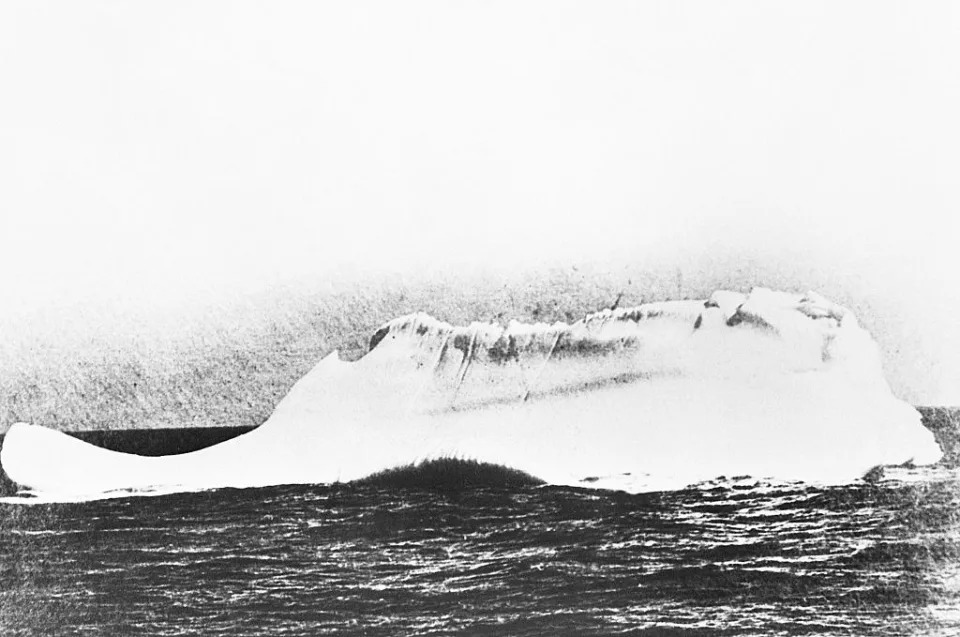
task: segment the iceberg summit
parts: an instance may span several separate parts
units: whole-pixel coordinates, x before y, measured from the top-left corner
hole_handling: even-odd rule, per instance
[[[746,294],[718,290],[708,300],[659,302],[591,314],[574,323],[453,326],[421,313],[395,318],[374,333],[369,352],[357,362],[344,362],[334,351],[294,385],[265,423],[248,433],[205,449],[180,455],[144,457],[105,450],[46,427],[17,423],[7,433],[0,460],[9,478],[37,496],[70,499],[128,493],[353,481],[390,469],[448,457],[490,463],[520,470],[551,484],[644,491],[677,488],[727,475],[833,484],[857,480],[876,465],[936,463],[942,452],[914,409],[893,396],[883,376],[878,348],[850,311],[812,292],[802,295],[757,288]]]

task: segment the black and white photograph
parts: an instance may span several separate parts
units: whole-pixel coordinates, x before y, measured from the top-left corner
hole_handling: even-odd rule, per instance
[[[571,0],[250,1],[0,0],[0,636],[663,636],[953,637],[960,634],[960,6],[949,1]]]

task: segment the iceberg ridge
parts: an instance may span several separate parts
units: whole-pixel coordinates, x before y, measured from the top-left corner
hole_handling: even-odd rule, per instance
[[[814,293],[795,294],[756,288],[747,295],[720,290],[704,300],[658,302],[594,313],[572,324],[477,323],[457,327],[421,313],[399,317],[382,326],[371,338],[370,351],[357,362],[343,362],[334,351],[294,385],[265,423],[249,433],[205,449],[181,455],[149,458],[104,450],[46,428],[19,423],[10,428],[0,455],[0,462],[12,481],[48,497],[102,494],[119,490],[216,488],[352,481],[389,469],[438,458],[461,458],[516,468],[548,483],[641,491],[681,487],[722,475],[832,483],[854,481],[875,465],[936,462],[942,454],[931,433],[921,425],[918,412],[892,395],[884,379],[878,348],[850,311]]]

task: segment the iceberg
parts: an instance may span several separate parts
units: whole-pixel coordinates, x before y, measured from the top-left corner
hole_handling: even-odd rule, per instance
[[[550,484],[643,491],[678,488],[726,475],[831,484],[855,481],[876,465],[936,463],[942,452],[915,409],[894,397],[884,379],[878,347],[850,311],[812,292],[797,294],[755,288],[748,294],[718,290],[706,300],[657,302],[593,313],[572,324],[478,323],[457,327],[420,312],[394,319],[373,333],[368,353],[355,362],[342,361],[334,351],[297,382],[260,427],[226,442],[183,455],[145,457],[104,450],[49,428],[21,423],[11,426],[0,454],[0,463],[10,479],[31,493],[50,498],[96,497],[105,494],[349,482],[389,469],[447,457],[491,463],[523,471]]]

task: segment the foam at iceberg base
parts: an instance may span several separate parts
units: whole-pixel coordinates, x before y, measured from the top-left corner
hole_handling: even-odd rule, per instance
[[[43,427],[16,423],[7,434],[0,461],[10,479],[35,493],[54,498],[132,490],[184,490],[353,481],[393,467],[450,457],[493,463],[524,471],[551,484],[619,488],[633,491],[676,488],[725,475],[830,483],[854,481],[877,464],[934,463],[942,454],[931,433],[923,427],[915,409],[893,397],[883,377],[877,346],[849,311],[813,293],[797,295],[756,288],[748,295],[719,291],[706,300],[661,302],[596,313],[574,323],[452,326],[421,313],[392,320],[373,335],[370,352],[356,362],[343,362],[334,351],[295,385],[264,424],[249,433],[205,449],[176,456],[144,457],[104,450]]]

